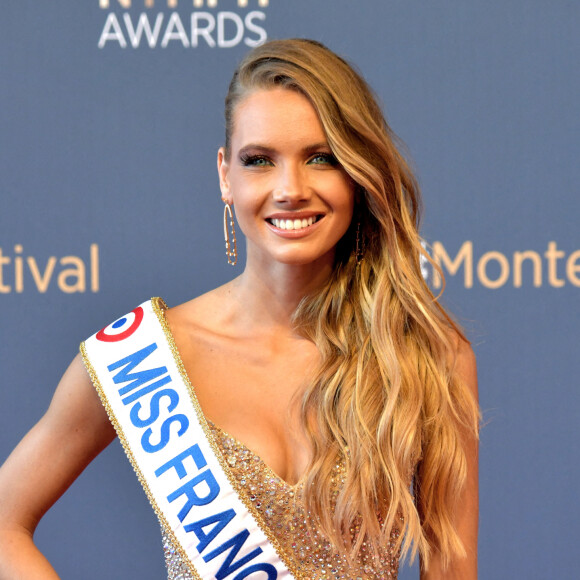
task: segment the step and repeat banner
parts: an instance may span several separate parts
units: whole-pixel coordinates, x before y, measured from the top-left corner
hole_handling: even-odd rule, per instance
[[[443,300],[466,329],[478,357],[484,427],[481,440],[480,576],[484,579],[574,578],[580,567],[580,504],[577,500],[580,427],[579,355],[580,289],[579,39],[580,7],[569,0],[514,0],[489,2],[365,0],[89,0],[6,1],[0,9],[0,461],[5,457],[48,406],[55,386],[82,339],[151,296],[162,296],[172,306],[217,286],[242,271],[228,266],[223,246],[222,206],[216,171],[216,151],[223,142],[223,99],[234,67],[247,50],[270,38],[307,37],[320,40],[355,64],[378,93],[394,131],[404,140],[418,174],[425,200],[423,236],[447,277]],[[117,442],[94,461],[41,523],[36,539],[63,578],[155,580],[165,574],[156,520]],[[437,289],[442,283],[426,264],[424,273]],[[401,578],[417,578],[416,570],[403,569]]]

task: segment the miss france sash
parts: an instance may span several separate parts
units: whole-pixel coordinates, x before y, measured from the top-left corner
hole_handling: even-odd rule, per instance
[[[178,353],[164,316],[165,304],[160,298],[154,298],[98,332],[80,345],[83,360],[128,457],[158,518],[196,579],[259,580],[294,579],[288,568],[293,568],[272,533],[262,522],[251,501],[239,486],[214,441]]]

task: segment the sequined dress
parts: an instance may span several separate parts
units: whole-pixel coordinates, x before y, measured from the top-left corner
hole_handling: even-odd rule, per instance
[[[351,566],[333,550],[330,544],[315,531],[308,531],[306,524],[307,516],[301,501],[298,487],[289,484],[280,478],[254,453],[241,443],[208,421],[213,436],[239,484],[246,491],[265,524],[275,535],[287,555],[294,564],[294,575],[297,580],[377,579],[396,580],[398,571],[398,554],[395,548],[397,533],[393,531],[390,543],[382,549],[378,559],[369,552],[363,551],[358,561]],[[163,544],[169,580],[193,580],[194,577],[171,542],[167,534],[163,533]]]

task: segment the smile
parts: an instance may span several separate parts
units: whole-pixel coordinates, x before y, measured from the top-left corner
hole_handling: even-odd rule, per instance
[[[304,229],[311,226],[319,220],[321,216],[310,216],[312,217],[301,219],[286,219],[270,218],[266,220],[277,228],[284,230],[293,230]]]

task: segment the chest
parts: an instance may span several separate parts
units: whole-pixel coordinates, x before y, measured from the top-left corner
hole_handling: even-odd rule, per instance
[[[318,352],[313,344],[305,339],[272,341],[247,340],[205,333],[175,336],[186,369],[206,418],[244,444],[260,457],[278,476],[291,483],[298,481],[306,469],[310,456],[310,450],[300,422],[300,409],[303,391],[311,379],[318,360]]]

